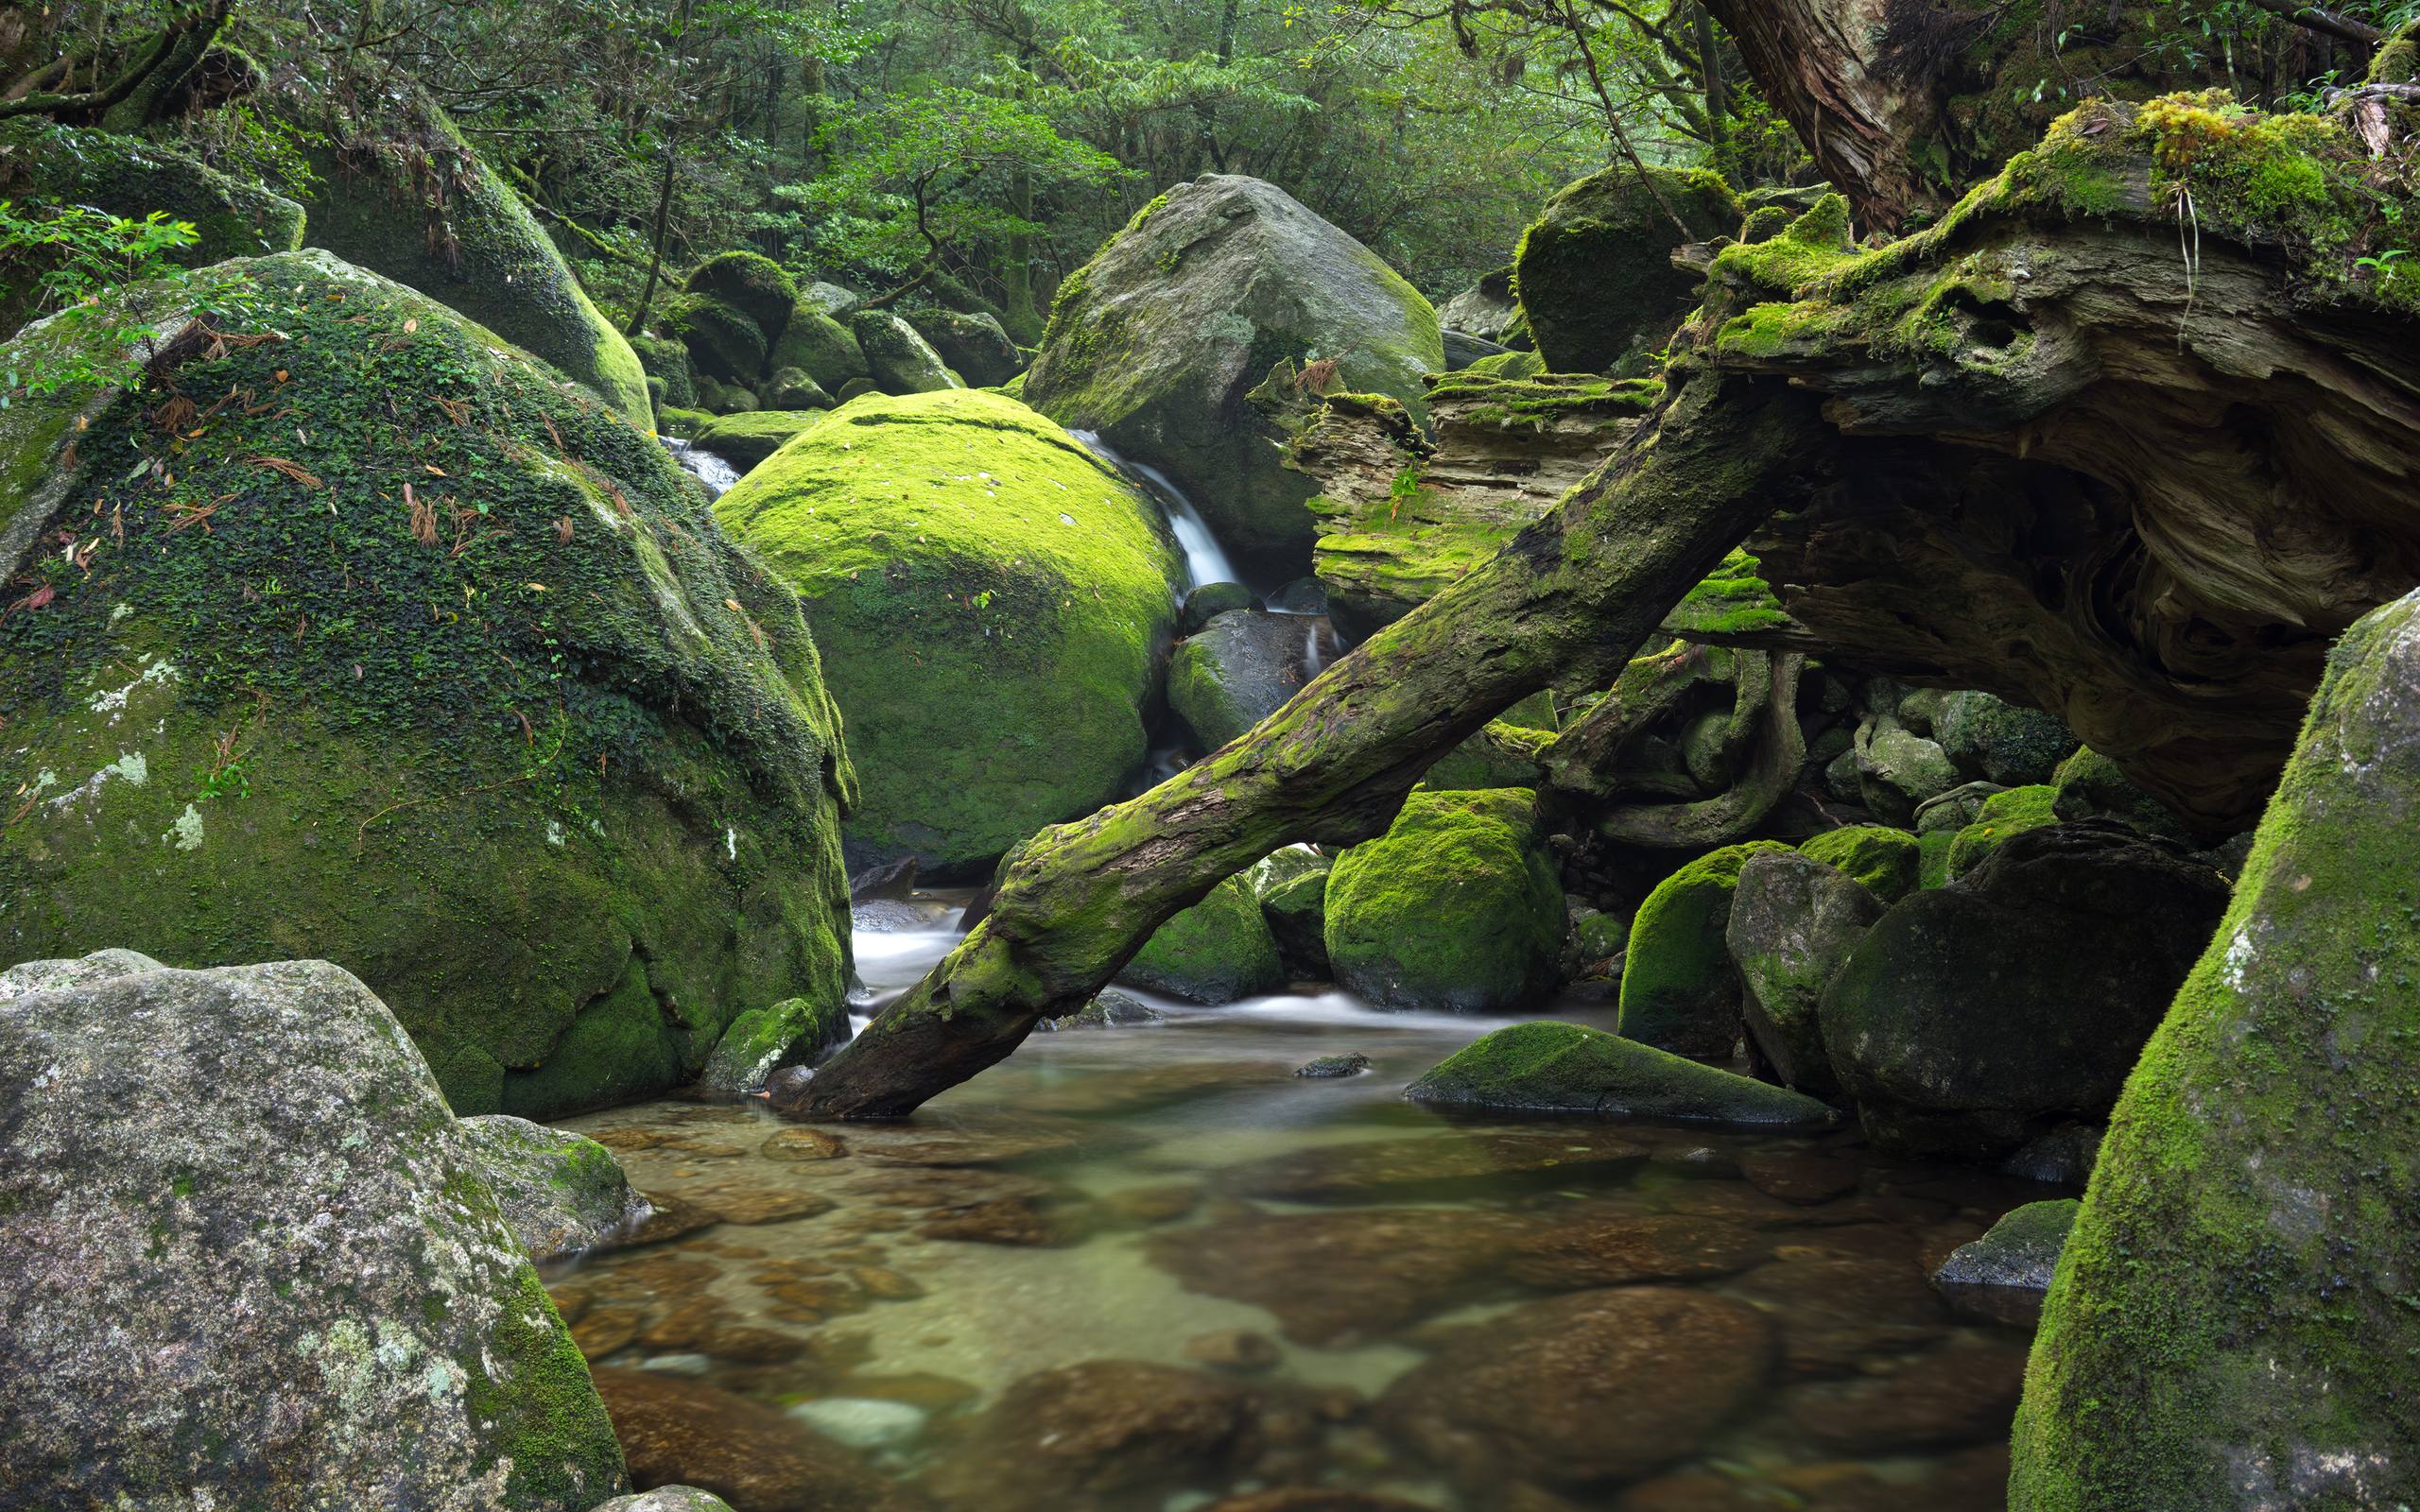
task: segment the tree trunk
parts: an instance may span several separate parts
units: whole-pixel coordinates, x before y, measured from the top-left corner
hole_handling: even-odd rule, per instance
[[[1678,383],[1668,403],[1591,485],[1577,490],[1495,558],[1343,659],[1253,730],[1144,796],[1039,834],[1014,856],[989,916],[956,951],[817,1074],[800,1113],[806,1118],[892,1118],[1007,1057],[1040,1019],[1080,1010],[1166,919],[1237,871],[1288,842],[1352,843],[1381,831],[1431,762],[1516,701],[1555,679],[1610,677],[1768,508],[1772,483],[1801,470],[1822,428],[1809,399],[1783,386],[1699,373]]]

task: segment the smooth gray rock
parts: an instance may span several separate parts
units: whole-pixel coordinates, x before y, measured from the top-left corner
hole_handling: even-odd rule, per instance
[[[205,971],[147,970],[138,956],[95,963],[83,983],[0,1000],[0,1273],[9,1277],[0,1426],[9,1504],[293,1510],[403,1505],[441,1512],[583,1512],[626,1488],[622,1454],[601,1400],[418,1051],[389,1011],[353,975],[324,961],[298,961]]]
[[[1336,648],[1334,636],[1324,617],[1236,610],[1219,614],[1176,648],[1168,671],[1168,701],[1206,749],[1215,749],[1244,732],[1284,704],[1308,681]]]
[[[1871,892],[1838,868],[1794,851],[1768,851],[1747,858],[1735,887],[1725,938],[1744,987],[1742,1009],[1748,1032],[1785,1085],[1821,1096],[1835,1091],[1838,1085],[1824,1050],[1818,1010],[1822,996],[1854,947],[1885,911]]]
[[[510,1115],[478,1115],[459,1120],[457,1132],[468,1159],[485,1175],[507,1222],[533,1261],[542,1263],[577,1255],[617,1238],[645,1219],[649,1206],[632,1189],[611,1151],[591,1139]]]
[[[644,1492],[616,1498],[595,1508],[592,1512],[733,1512],[729,1503],[709,1492],[688,1486],[665,1486]]]
[[[1475,284],[1453,297],[1437,313],[1442,326],[1494,343],[1503,341],[1507,331],[1520,316],[1520,306],[1512,287],[1513,270],[1509,266],[1486,274]]]

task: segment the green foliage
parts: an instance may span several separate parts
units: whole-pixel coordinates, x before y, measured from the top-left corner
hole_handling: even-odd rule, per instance
[[[180,285],[193,277],[176,266],[170,254],[199,239],[193,223],[169,219],[156,211],[136,221],[76,204],[38,209],[0,199],[0,268],[42,268],[31,280],[39,295],[32,313],[60,312],[55,339],[11,349],[20,360],[0,370],[0,409],[19,395],[41,395],[92,386],[120,387],[131,381],[153,352],[154,326],[123,302],[102,301],[99,296],[123,284],[157,279]],[[212,280],[216,304],[230,308],[241,299],[239,281]]]

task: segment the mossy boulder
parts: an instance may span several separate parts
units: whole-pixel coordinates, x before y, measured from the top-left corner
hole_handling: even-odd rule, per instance
[[[725,458],[744,472],[761,463],[792,439],[828,420],[829,411],[758,410],[720,416],[695,430],[688,438],[704,450]]]
[[[1739,870],[1725,933],[1727,947],[1743,983],[1743,1016],[1749,1037],[1782,1084],[1818,1095],[1828,1095],[1838,1086],[1826,1057],[1819,1017],[1820,1000],[1854,947],[1884,911],[1884,905],[1858,882],[1832,867],[1802,853],[1775,850],[1749,856]]]
[[[2062,820],[2100,818],[2124,823],[2146,833],[2182,840],[2190,839],[2193,833],[2172,811],[2135,783],[2113,760],[2085,747],[2059,765],[2050,781],[2055,790],[2051,812]]]
[[[1532,792],[1527,788],[1447,792],[1413,791],[1385,835],[1351,848],[1336,860],[1325,889],[1325,942],[1336,982],[1383,1008],[1503,1012],[1533,1001],[1555,986],[1566,918],[1556,865],[1543,846]]]
[[[1946,865],[1946,879],[1955,880],[1970,873],[2003,842],[2015,834],[2060,822],[2052,805],[2058,789],[2048,785],[2033,785],[2004,790],[1983,799],[1974,822],[1959,830],[1949,849]]]
[[[534,1263],[570,1258],[617,1237],[645,1217],[648,1207],[633,1191],[611,1150],[586,1137],[509,1115],[497,1114],[461,1118],[456,1125],[458,1147],[467,1162],[486,1179],[507,1224]]]
[[[990,314],[969,314],[946,310],[925,310],[908,315],[907,320],[939,355],[943,363],[973,387],[997,387],[1026,369],[1026,356],[997,320]]]
[[[866,359],[873,378],[885,392],[896,395],[918,394],[965,387],[934,350],[905,319],[887,310],[861,310],[850,317],[851,331]]]
[[[2339,642],[2226,913],[2127,1083],[2047,1301],[2014,1431],[2010,1505],[2019,1512],[2075,1512],[2102,1507],[2387,1507],[2420,1491],[2420,1415],[2412,1412],[2412,1362],[2420,1353],[2411,1196],[2420,1187],[2420,937],[2411,915],[2420,892],[2420,593],[2371,612]]]
[[[770,259],[752,250],[732,250],[708,259],[694,269],[683,284],[686,292],[727,305],[757,324],[769,345],[780,339],[798,298],[797,286],[787,272]]]
[[[2011,703],[1978,689],[1947,693],[1931,721],[1931,736],[1954,765],[1962,772],[2009,787],[2047,783],[2061,762],[2079,747],[2075,737],[2054,714]]]
[[[1853,754],[1857,787],[1867,807],[1886,821],[1896,824],[1911,821],[1920,804],[1960,784],[1960,774],[1937,742],[1915,732],[1893,714],[1879,714],[1862,723],[1857,731]]]
[[[810,1064],[849,1039],[848,1008],[844,1001],[799,997],[743,1012],[727,1027],[700,1075],[700,1083],[709,1091],[728,1095],[741,1095],[760,1091],[774,1072],[789,1066]]]
[[[821,388],[836,395],[853,380],[866,378],[872,370],[855,335],[833,315],[804,299],[791,311],[779,339],[772,345],[766,360],[771,369],[795,368],[803,371]]]
[[[691,295],[681,300],[665,317],[665,325],[686,347],[699,376],[747,387],[758,381],[767,362],[768,345],[761,327],[744,312],[717,299]]]
[[[1725,943],[1734,892],[1747,859],[1762,851],[1786,852],[1789,846],[1762,840],[1721,848],[1682,867],[1650,892],[1633,919],[1620,993],[1619,1032],[1623,1037],[1678,1054],[1709,1058],[1727,1057],[1738,1041],[1741,1025],[1741,983]]]
[[[838,817],[855,784],[795,598],[726,538],[664,447],[540,363],[406,287],[312,250],[224,266],[253,288],[257,322],[231,326],[228,347],[169,344],[183,392],[276,394],[257,416],[234,405],[174,437],[154,427],[161,395],[76,394],[17,404],[0,421],[0,541],[75,531],[90,571],[51,551],[24,566],[13,594],[49,599],[0,620],[0,784],[25,795],[0,836],[0,954],[64,954],[102,933],[193,966],[299,954],[333,959],[378,989],[420,1044],[457,1109],[544,1116],[646,1095],[690,1079],[737,1013],[794,994],[839,1000],[849,966]],[[191,311],[156,286],[123,296],[176,333]],[[1,365],[74,337],[46,322],[0,352]]]
[[[760,397],[766,408],[778,411],[820,411],[834,407],[835,402],[827,392],[802,369],[792,367],[774,368],[760,387]]]
[[[1817,1099],[1651,1048],[1634,1040],[1577,1024],[1550,1021],[1519,1024],[1489,1033],[1423,1074],[1405,1090],[1411,1102],[1499,1112],[1551,1112],[1778,1130],[1814,1130],[1839,1124],[1841,1115]]]
[[[1261,604],[1260,596],[1241,583],[1221,581],[1203,584],[1193,589],[1184,598],[1180,618],[1180,632],[1189,636],[1196,633],[1217,617],[1231,610],[1258,609]]]
[[[442,110],[415,90],[359,104],[355,113],[323,122],[326,142],[309,153],[316,179],[307,201],[306,243],[414,288],[588,386],[643,430],[653,424],[643,367],[622,333],[604,318],[519,195],[481,160]]]
[[[1645,178],[1626,163],[1605,169],[1568,185],[1548,201],[1538,221],[1526,230],[1515,256],[1514,286],[1536,350],[1552,372],[1644,372],[1647,354],[1663,347],[1693,303],[1698,276],[1673,267],[1669,254],[1679,246],[1734,234],[1743,219],[1740,202],[1719,176],[1703,170],[1648,167]]]
[[[13,1281],[8,1326],[11,1388],[0,1396],[9,1503],[23,1506],[460,1507],[472,1497],[533,1512],[583,1512],[628,1486],[622,1452],[587,1368],[423,1059],[394,1018],[358,980],[324,960],[176,971],[121,951],[108,971],[78,970],[80,984],[44,986],[64,961],[0,972],[0,1257]]]
[[[2006,840],[1968,877],[1903,900],[1859,940],[1822,998],[1820,1016],[1828,1058],[1876,1142],[1897,1148],[1977,1157],[2003,1155],[2054,1122],[2102,1117],[2217,919],[2227,888],[2217,873],[2120,826],[2085,820],[2023,832]]]
[[[1247,874],[1290,978],[1325,979],[1331,974],[1324,936],[1326,880],[1333,868],[1333,858],[1300,844],[1280,850],[1258,863]]]
[[[1859,825],[1831,830],[1800,843],[1801,853],[1841,870],[1886,904],[1895,902],[1921,885],[1921,844],[1918,836],[1904,830],[1876,825]]]
[[[927,877],[981,876],[1003,851],[1046,825],[1088,813],[1114,798],[1147,752],[1143,713],[1155,692],[1157,657],[1172,627],[1174,558],[1151,504],[1054,424],[1014,401],[988,391],[955,389],[908,397],[866,396],[842,406],[748,474],[717,503],[719,519],[800,593],[823,654],[824,674],[847,720],[865,791],[846,831],[856,866],[914,854]]]
[[[1115,978],[1125,985],[1204,1004],[1223,1004],[1281,989],[1287,981],[1275,942],[1257,900],[1246,879],[1238,875],[1223,881],[1200,902],[1163,923]]]
[[[2028,1203],[2005,1212],[1982,1237],[1957,1247],[1933,1272],[1933,1283],[1960,1311],[2011,1322],[2031,1323],[2036,1318],[2081,1206],[2076,1198],[2059,1198]]]
[[[1229,551],[1276,576],[1304,571],[1318,530],[1305,505],[1316,490],[1309,478],[1282,467],[1275,444],[1286,432],[1246,398],[1280,363],[1334,362],[1336,385],[1352,392],[1386,394],[1425,415],[1424,376],[1444,366],[1436,315],[1420,294],[1374,253],[1272,185],[1247,177],[1205,176],[1155,199],[1062,285],[1026,387],[1026,400],[1065,425],[1097,431],[1118,454],[1163,470],[1195,503]]]
[[[667,337],[645,335],[629,339],[650,383],[650,394],[654,394],[657,382],[663,386],[657,399],[657,419],[660,429],[666,410],[694,410],[698,403],[692,364],[685,345]]]
[[[1316,675],[1317,664],[1333,646],[1322,642],[1327,624],[1322,618],[1241,609],[1218,615],[1177,645],[1167,669],[1168,703],[1206,749],[1216,749],[1248,730],[1283,705]]]

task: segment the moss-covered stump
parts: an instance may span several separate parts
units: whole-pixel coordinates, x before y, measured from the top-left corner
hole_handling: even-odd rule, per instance
[[[1806,856],[1840,869],[1886,904],[1894,903],[1921,885],[1921,845],[1918,835],[1888,826],[1861,825],[1831,830],[1802,842],[1798,849]]]
[[[2339,644],[2226,915],[2126,1087],[2048,1297],[2016,1427],[2010,1506],[2019,1512],[2293,1506],[2314,1512],[2350,1512],[2420,1501],[2420,1413],[2414,1413],[2412,1362],[2420,1350],[2413,1277],[2420,1272],[2420,1015],[2411,985],[2420,974],[2420,852],[2411,845],[2420,772],[2420,596],[2372,613]]]
[[[0,972],[0,1258],[10,1277],[9,1390],[0,1394],[8,1502],[26,1507],[236,1505],[283,1512],[332,1506],[509,1506],[537,1512],[583,1512],[627,1486],[622,1452],[589,1374],[422,1058],[389,1012],[357,979],[322,960],[181,971],[119,952],[107,970],[58,961]]]
[[[1315,490],[1309,480],[1282,467],[1274,445],[1284,432],[1246,399],[1278,363],[1333,363],[1336,388],[1386,395],[1419,411],[1426,374],[1444,368],[1435,313],[1417,291],[1364,247],[1272,185],[1249,178],[1206,175],[1156,199],[1062,285],[1026,387],[1026,400],[1063,423],[1098,432],[1122,455],[1163,470],[1192,498],[1230,552],[1275,571],[1301,572],[1317,530],[1303,506]]]
[[[1532,790],[1515,789],[1443,792],[1413,791],[1385,835],[1352,848],[1337,858],[1326,886],[1324,932],[1336,982],[1380,1007],[1503,1013],[1533,1001],[1555,986],[1566,918],[1556,865],[1542,844]]]
[[[60,954],[102,934],[194,966],[292,954],[326,957],[372,984],[416,1038],[458,1109],[546,1115],[645,1095],[689,1079],[738,1012],[796,994],[838,1001],[846,983],[848,919],[837,817],[854,784],[796,600],[727,540],[661,445],[546,369],[430,300],[315,250],[225,266],[255,288],[259,323],[172,342],[162,392],[19,403],[0,424],[0,533],[76,541],[15,568],[0,629],[0,785],[22,793],[0,827],[0,954]],[[0,367],[66,338],[45,324],[0,352]],[[205,421],[195,404],[234,393]]]
[[[2007,839],[2018,833],[2060,822],[2052,805],[2058,790],[2046,784],[2007,789],[1984,799],[1974,822],[1960,829],[1949,848],[1946,864],[1946,880],[1955,880],[1967,875]]]
[[[633,1193],[613,1152],[591,1139],[509,1115],[497,1114],[461,1118],[457,1125],[458,1144],[465,1160],[487,1180],[507,1224],[534,1263],[571,1258],[617,1237],[647,1216],[647,1203]]]
[[[1205,1004],[1222,1004],[1280,989],[1287,980],[1273,936],[1252,887],[1242,876],[1228,878],[1197,903],[1163,923],[1115,978],[1122,984]]]
[[[683,284],[686,292],[728,305],[755,323],[769,344],[780,339],[798,298],[797,286],[787,272],[770,259],[753,251],[735,250],[707,259],[694,269]]]
[[[958,389],[903,398],[866,396],[844,405],[742,479],[716,506],[721,521],[801,593],[824,657],[824,674],[845,716],[865,788],[846,831],[856,865],[914,854],[928,877],[974,876],[1042,826],[1088,813],[1110,799],[1146,754],[1143,711],[1155,689],[1157,654],[1173,626],[1172,557],[1150,503],[1054,424],[1014,401],[988,391]]]
[[[840,320],[809,300],[802,299],[793,308],[766,359],[769,369],[797,368],[827,392],[837,395],[850,381],[868,377],[872,370],[855,335]]]
[[[1404,1095],[1414,1102],[1503,1112],[1540,1111],[1781,1130],[1826,1128],[1840,1122],[1840,1114],[1815,1098],[1711,1067],[1582,1025],[1549,1021],[1520,1024],[1487,1034],[1413,1081]]]
[[[1650,167],[1645,178],[1629,165],[1616,165],[1574,182],[1558,193],[1525,233],[1515,256],[1514,285],[1537,351],[1554,372],[1631,372],[1646,370],[1648,354],[1663,347],[1689,310],[1698,279],[1672,266],[1671,252],[1684,243],[1706,243],[1737,232],[1744,215],[1739,201],[1720,177],[1710,172]]]
[[[887,310],[860,310],[850,318],[850,329],[867,362],[875,383],[887,393],[902,396],[965,387],[925,338],[902,318]]]
[[[424,94],[414,90],[323,124],[329,145],[311,153],[317,181],[307,200],[306,243],[406,284],[585,383],[635,425],[651,429],[652,414],[642,364],[619,330],[605,320],[521,198],[478,157],[445,113]]]
[[[830,416],[827,410],[787,410],[767,409],[717,417],[692,432],[687,438],[701,449],[726,458],[743,472],[763,462],[791,439],[823,422]]]
[[[1883,904],[1861,885],[1834,868],[1802,853],[1775,850],[1748,856],[1739,870],[1725,932],[1726,946],[1743,983],[1742,1010],[1748,1036],[1783,1085],[1826,1096],[1838,1088],[1824,1047],[1818,1010],[1824,992],[1844,964],[1851,950],[1883,912]]]
[[[1725,941],[1734,892],[1747,859],[1760,851],[1789,851],[1780,842],[1759,840],[1723,847],[1685,865],[1657,885],[1641,904],[1633,921],[1620,993],[1619,1032],[1623,1037],[1676,1054],[1709,1058],[1727,1057],[1738,1041],[1741,1025],[1741,984]]]

